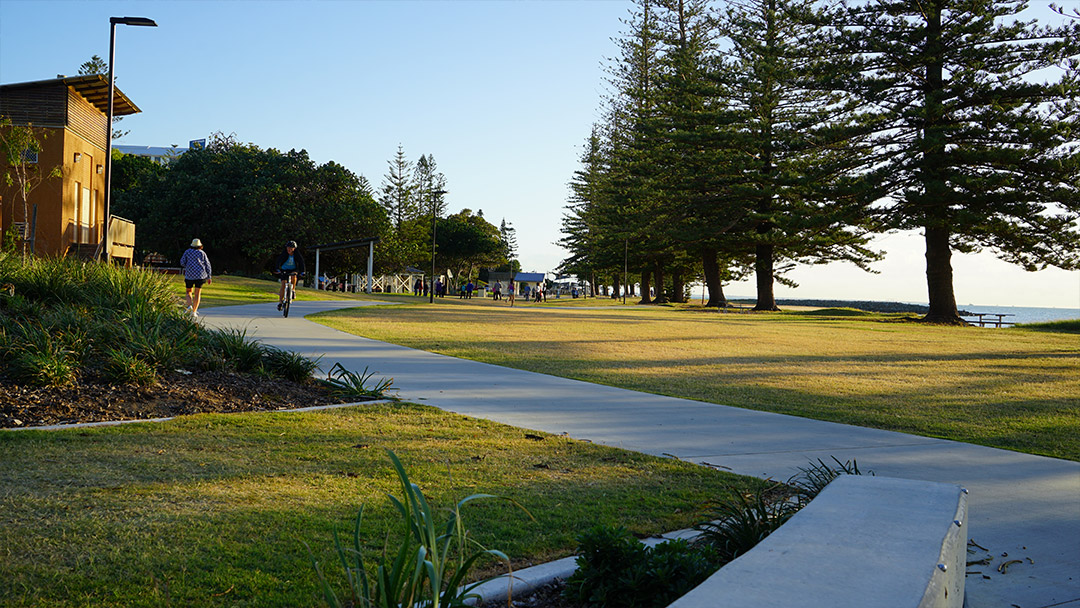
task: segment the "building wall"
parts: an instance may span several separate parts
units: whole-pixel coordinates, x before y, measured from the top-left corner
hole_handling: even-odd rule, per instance
[[[73,245],[98,243],[103,234],[104,218],[104,175],[105,149],[85,139],[79,134],[69,129],[64,131],[64,181],[62,226],[63,234],[63,249]],[[73,159],[76,153],[82,155],[78,162]],[[104,120],[100,125],[104,129]]]
[[[73,247],[97,245],[104,232],[104,176],[105,150],[109,129],[105,114],[72,88],[60,83],[27,88],[6,88],[0,101],[0,113],[10,118],[15,125],[32,125],[43,148],[38,157],[37,170],[46,174],[59,167],[62,177],[47,179],[31,192],[25,215],[19,191],[0,180],[0,195],[3,201],[0,211],[3,229],[7,230],[15,222],[32,222],[35,204],[37,211],[35,226],[35,255],[66,255]],[[0,176],[9,170],[0,162]]]
[[[37,134],[43,146],[38,158],[37,169],[46,173],[59,166],[63,177],[47,179],[31,192],[28,201],[28,223],[33,217],[33,208],[37,204],[35,255],[64,255],[72,245],[96,243],[101,239],[104,214],[104,167],[105,151],[69,129],[40,129]],[[0,184],[0,191],[3,197],[3,229],[7,229],[14,222],[23,222],[23,209],[17,188]],[[84,201],[85,209],[80,215],[80,197]],[[81,154],[79,160],[75,160],[75,153]]]
[[[72,89],[68,89],[67,106],[67,127],[89,142],[103,150],[106,146],[106,135],[110,131],[106,129],[107,119],[106,115],[100,111],[83,97]]]
[[[13,124],[21,125],[31,124],[38,127],[63,128],[67,120],[67,102],[70,88],[60,83],[49,86],[9,90],[5,91],[0,106],[0,113],[10,119]]]
[[[38,206],[35,250],[40,253],[46,251],[51,252],[62,243],[59,231],[53,229],[59,215],[58,204],[62,190],[62,178],[49,178],[38,185],[29,195],[24,216],[22,197],[16,184],[7,185],[6,180],[0,180],[0,192],[4,201],[2,210],[3,230],[7,231],[14,222],[25,222],[30,223],[33,218],[34,204]],[[36,172],[48,174],[53,168],[62,166],[62,148],[63,144],[62,129],[35,129],[35,135],[42,144],[36,167]],[[11,169],[0,160],[0,173],[7,174]]]

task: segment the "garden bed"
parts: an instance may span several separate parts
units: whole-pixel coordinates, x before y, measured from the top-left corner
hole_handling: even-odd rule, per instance
[[[221,371],[202,371],[190,372],[178,370],[161,375],[156,383],[150,386],[83,383],[60,387],[33,387],[0,383],[0,428],[22,428],[34,426],[157,418],[199,413],[220,413],[277,410],[332,404],[342,402],[320,384],[301,384],[285,379]],[[366,399],[350,397],[349,401],[362,401]]]

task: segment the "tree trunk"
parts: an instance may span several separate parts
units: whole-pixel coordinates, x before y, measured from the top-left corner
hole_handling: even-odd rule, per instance
[[[939,59],[927,65],[925,92],[926,113],[922,143],[923,148],[921,172],[926,198],[937,206],[947,207],[949,187],[941,173],[946,163],[945,154],[946,126],[944,105],[941,98],[944,87],[944,64],[941,58],[942,18],[940,7],[932,6],[927,15],[927,50]],[[923,318],[923,322],[956,325],[966,324],[958,314],[954,296],[949,223],[947,208],[930,210],[932,219],[925,227],[926,256],[926,272],[928,288],[929,313]]]
[[[672,271],[672,293],[671,302],[684,303],[686,302],[684,291],[685,286],[683,282],[681,270],[677,269]]]
[[[612,290],[612,294],[611,294],[614,299],[618,299],[621,294],[621,287],[622,287],[620,283],[621,277],[616,273],[613,280]]]
[[[950,231],[945,228],[927,229],[925,231],[926,253],[926,271],[929,299],[929,312],[922,320],[929,323],[960,325],[968,324],[958,315],[953,286],[953,274],[951,264],[951,249],[949,241]]]
[[[702,254],[705,280],[709,295],[706,307],[725,307],[727,302],[722,290],[722,285],[720,273],[720,267],[717,258],[717,253],[715,249],[705,249]]]
[[[645,304],[651,304],[652,302],[650,294],[650,283],[651,275],[650,271],[644,270],[641,273],[641,279],[640,283],[641,287],[641,299],[638,303]]]
[[[754,311],[778,311],[779,309],[776,304],[774,294],[773,265],[773,245],[759,243],[756,247],[756,259],[755,264],[757,287],[757,302]]]
[[[663,268],[661,262],[656,262],[654,267],[655,289],[656,296],[653,300],[653,304],[664,304],[668,302],[667,298],[664,291],[665,285],[665,280]]]

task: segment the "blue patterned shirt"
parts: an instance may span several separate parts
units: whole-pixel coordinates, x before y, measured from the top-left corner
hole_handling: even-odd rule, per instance
[[[211,277],[212,271],[210,262],[205,252],[200,249],[190,248],[185,251],[180,260],[180,263],[184,270],[185,279],[192,280],[204,280]]]

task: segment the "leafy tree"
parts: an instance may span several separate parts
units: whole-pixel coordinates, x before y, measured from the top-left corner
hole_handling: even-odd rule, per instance
[[[379,195],[379,203],[386,210],[392,227],[379,247],[379,267],[385,272],[397,272],[416,262],[423,254],[430,239],[430,230],[421,222],[415,221],[424,213],[413,178],[414,164],[407,160],[402,146],[399,145],[396,155],[388,163],[388,171],[383,180]]]
[[[737,158],[735,192],[747,205],[734,219],[742,222],[741,234],[754,249],[757,284],[757,310],[776,310],[773,286],[796,263],[821,264],[845,259],[865,269],[869,262],[881,257],[864,247],[868,240],[868,215],[865,211],[875,194],[859,176],[858,132],[852,100],[832,92],[825,74],[843,78],[845,66],[828,62],[830,51],[816,36],[811,0],[739,0],[731,2],[720,27],[732,45],[719,78],[727,81],[737,118],[732,153]]]
[[[847,83],[875,111],[881,123],[879,145],[870,158],[882,168],[877,174],[889,193],[881,211],[891,229],[922,229],[925,238],[927,283],[930,307],[926,322],[962,323],[956,308],[951,260],[953,250],[967,253],[988,248],[1002,259],[1032,271],[1049,266],[1070,269],[1080,268],[1080,152],[1076,143],[1080,127],[1080,20],[1052,27],[1016,19],[1027,3],[1021,0],[877,0],[841,7],[830,16],[841,32],[840,41],[861,63],[864,75]]]
[[[500,243],[503,251],[502,256],[506,259],[506,264],[497,266],[497,270],[504,272],[508,271],[514,273],[520,271],[520,264],[517,260],[518,247],[516,236],[516,230],[512,225],[503,218],[500,223],[499,229]]]
[[[99,56],[94,54],[91,59],[81,64],[78,70],[78,75],[107,74],[108,72],[108,63]]]
[[[653,272],[668,250],[667,234],[656,229],[660,196],[657,185],[659,140],[650,137],[646,128],[656,111],[661,47],[655,0],[638,0],[625,22],[627,33],[615,41],[621,53],[609,68],[608,85],[610,89],[603,123],[594,127],[582,157],[583,169],[573,175],[569,211],[564,217],[564,232],[567,236],[562,242],[572,253],[562,264],[561,271],[589,277],[597,270],[621,271],[627,246],[634,271],[643,273],[643,285],[647,283],[646,272]],[[647,299],[648,289],[643,287],[643,293]]]
[[[49,133],[43,129],[36,129],[31,125],[13,125],[10,119],[0,116],[0,158],[5,166],[3,175],[4,183],[9,192],[14,192],[14,196],[6,197],[11,200],[10,216],[13,224],[20,219],[15,213],[17,202],[21,207],[21,220],[28,229],[30,220],[29,197],[32,191],[48,180],[61,177],[62,173],[60,166],[50,168],[42,166],[37,160],[42,148],[42,142]],[[27,253],[25,240],[23,246],[23,254]],[[25,235],[17,235],[21,240]]]
[[[141,250],[158,252],[170,257],[178,254],[195,235],[202,239],[214,259],[215,268],[253,272],[265,269],[287,240],[295,240],[303,247],[329,242],[384,236],[390,225],[384,210],[375,202],[369,182],[333,161],[317,167],[304,151],[263,150],[253,144],[241,145],[230,137],[216,134],[204,150],[191,150],[166,167],[160,179],[143,181],[117,199],[118,211],[138,223],[137,244]]]
[[[392,225],[396,230],[403,223],[420,215],[421,208],[417,198],[415,184],[410,180],[414,165],[406,158],[403,148],[400,144],[394,158],[388,161],[389,170],[384,178],[379,195],[379,202],[387,212]]]
[[[447,208],[445,198],[447,183],[445,175],[438,171],[433,155],[422,155],[415,165],[414,178],[414,185],[421,212],[427,214],[434,213],[436,217],[441,217],[446,214]]]
[[[731,109],[729,85],[717,78],[718,53],[716,21],[705,0],[670,0],[660,3],[659,28],[666,49],[661,59],[657,113],[651,124],[650,134],[661,141],[660,155],[663,213],[655,216],[656,229],[666,232],[675,247],[673,255],[671,297],[682,301],[682,273],[703,271],[710,295],[709,306],[717,306],[724,302],[721,282],[730,275],[728,260],[740,257],[746,242],[733,237],[744,213],[741,208],[745,195],[732,187],[732,180],[742,178],[742,156],[731,152],[731,122],[736,114]]]
[[[474,216],[470,209],[464,209],[458,213],[438,221],[436,232],[437,254],[436,262],[437,268],[450,270],[454,277],[472,278],[477,268],[495,266],[506,262],[504,245],[498,228],[486,221],[480,212]]]

